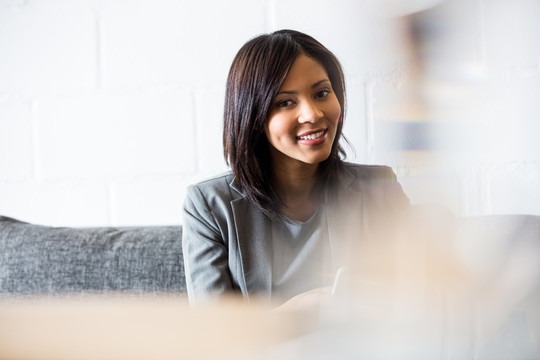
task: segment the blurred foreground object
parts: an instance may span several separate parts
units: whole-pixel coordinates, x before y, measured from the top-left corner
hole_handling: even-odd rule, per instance
[[[226,359],[251,358],[275,343],[298,335],[303,322],[291,314],[271,313],[267,307],[245,304],[232,298],[228,301],[190,310],[184,297],[114,297],[108,296],[90,297],[46,298],[8,301],[3,303],[0,309],[0,359],[20,359],[91,360],[108,359],[120,360],[153,359]]]
[[[537,140],[540,128],[540,2],[532,0],[518,1],[478,1],[454,0],[449,1],[432,2],[432,6],[401,8],[397,4],[389,9],[400,29],[401,41],[394,45],[396,56],[399,60],[394,72],[385,76],[374,76],[368,87],[374,103],[369,113],[372,117],[373,151],[368,161],[393,165],[406,192],[416,203],[435,202],[444,204],[458,215],[519,214],[540,214],[540,144]]]
[[[402,359],[413,360],[454,359],[458,360],[529,359],[540,359],[540,246],[540,216],[520,215],[466,217],[454,218],[442,208],[430,206],[415,206],[408,225],[394,243],[362,246],[362,253],[352,257],[358,261],[347,268],[348,287],[346,292],[337,294],[334,302],[320,308],[320,325],[296,341],[295,356],[299,359],[321,360],[333,358],[346,359]],[[279,355],[289,355],[290,346]],[[366,265],[371,276],[365,277]]]

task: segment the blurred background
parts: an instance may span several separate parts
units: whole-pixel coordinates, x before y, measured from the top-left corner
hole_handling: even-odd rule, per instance
[[[137,0],[0,0],[0,214],[35,223],[63,226],[142,225],[182,224],[181,212],[186,185],[227,169],[222,156],[221,130],[224,87],[228,69],[237,50],[253,36],[283,28],[293,28],[313,35],[337,55],[344,67],[348,89],[348,106],[344,132],[354,150],[347,148],[350,162],[392,165],[413,203],[441,202],[459,216],[512,213],[540,215],[540,79],[540,1],[536,0],[384,0],[309,0]]]

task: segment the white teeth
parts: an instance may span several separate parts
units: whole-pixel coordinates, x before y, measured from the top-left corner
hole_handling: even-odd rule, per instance
[[[299,139],[304,140],[312,140],[318,138],[324,134],[324,130],[313,134],[298,137]]]

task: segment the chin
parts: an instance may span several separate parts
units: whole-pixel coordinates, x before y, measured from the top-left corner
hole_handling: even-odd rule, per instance
[[[330,154],[329,152],[326,156],[323,156],[312,158],[302,160],[302,162],[306,163],[307,164],[319,164],[323,162],[329,158]]]

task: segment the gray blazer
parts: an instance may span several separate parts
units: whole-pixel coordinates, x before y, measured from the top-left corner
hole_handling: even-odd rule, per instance
[[[192,304],[211,296],[217,296],[231,292],[241,294],[248,301],[253,296],[270,299],[272,283],[271,274],[272,255],[271,236],[271,220],[246,198],[230,172],[221,175],[188,187],[184,205],[183,234],[182,238],[186,280],[188,295]],[[355,239],[368,237],[375,231],[389,228],[394,214],[409,203],[391,168],[383,166],[371,166],[346,163],[343,172],[338,175],[338,195],[331,199],[326,199],[330,242],[333,262],[336,269],[345,261],[351,237],[344,234],[341,230],[352,228],[343,224],[347,219],[352,221]]]

